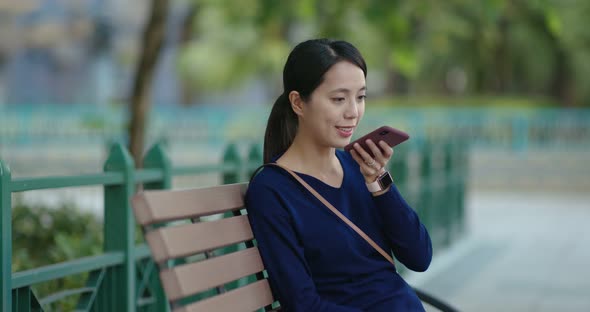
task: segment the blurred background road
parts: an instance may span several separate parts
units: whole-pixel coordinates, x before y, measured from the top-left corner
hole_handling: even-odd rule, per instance
[[[564,151],[530,150],[524,153],[501,150],[480,149],[471,151],[470,164],[470,181],[466,205],[467,235],[449,249],[441,251],[435,258],[430,269],[424,273],[410,273],[408,279],[411,283],[453,303],[462,311],[590,311],[590,280],[587,267],[590,259],[590,168],[587,164],[590,155],[587,151],[569,152]]]
[[[463,311],[590,311],[590,282],[587,265],[590,261],[590,250],[589,246],[590,230],[587,223],[590,218],[590,194],[586,192],[543,190],[520,190],[515,188],[500,190],[473,190],[469,192],[467,204],[468,224],[468,235],[459,243],[435,257],[432,266],[426,273],[413,274],[408,278],[411,283],[452,302]]]

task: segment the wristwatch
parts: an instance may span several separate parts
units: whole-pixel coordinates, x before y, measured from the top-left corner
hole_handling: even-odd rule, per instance
[[[366,183],[368,190],[372,193],[385,190],[386,189],[393,183],[393,179],[389,172],[385,170],[374,182],[370,183]]]

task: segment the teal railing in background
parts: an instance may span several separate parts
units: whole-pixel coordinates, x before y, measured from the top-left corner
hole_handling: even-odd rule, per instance
[[[496,108],[490,107],[468,108],[437,108],[374,107],[368,106],[365,116],[358,133],[364,133],[386,123],[406,131],[416,138],[435,139],[459,136],[474,146],[497,147],[521,151],[531,148],[557,148],[590,149],[590,109],[528,108]],[[127,119],[126,107],[4,105],[0,107],[0,153],[3,148],[48,142],[74,144],[99,144],[113,138],[124,138]],[[220,146],[229,140],[257,140],[264,131],[265,122],[269,112],[269,107],[219,106],[197,106],[188,108],[168,107],[155,107],[151,114],[148,131],[152,141],[164,137],[173,142],[203,142]]]
[[[49,311],[53,304],[65,298],[76,297],[76,311],[167,311],[167,303],[159,282],[156,265],[150,260],[149,251],[145,245],[135,243],[136,227],[130,206],[130,198],[136,190],[136,185],[143,185],[143,189],[159,189],[172,188],[172,177],[217,173],[221,175],[223,183],[246,181],[252,172],[262,161],[260,144],[253,144],[247,150],[247,155],[242,157],[237,146],[233,143],[226,147],[221,164],[209,164],[194,166],[173,166],[167,154],[159,144],[153,146],[146,154],[144,161],[144,169],[135,170],[132,159],[121,143],[112,146],[101,173],[72,176],[59,176],[32,178],[13,178],[7,164],[0,160],[0,203],[2,228],[0,270],[0,311]],[[104,250],[101,254],[36,268],[20,272],[12,272],[12,207],[11,196],[15,193],[46,189],[71,188],[97,185],[104,187]],[[390,169],[398,186],[410,204],[415,207],[432,235],[435,251],[443,249],[451,244],[461,235],[464,223],[464,199],[467,174],[466,160],[467,146],[454,141],[403,145],[397,148]],[[86,285],[76,289],[56,289],[54,293],[38,298],[34,288],[36,284],[86,273]]]

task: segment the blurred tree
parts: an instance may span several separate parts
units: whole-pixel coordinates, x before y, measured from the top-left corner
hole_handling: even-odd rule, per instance
[[[416,44],[418,31],[421,23],[419,18],[424,6],[423,2],[409,1],[372,0],[364,9],[364,17],[370,24],[370,28],[367,32],[375,34],[377,41],[371,44],[372,48],[366,47],[365,51],[377,51],[378,55],[374,61],[384,71],[385,89],[385,94],[406,94],[410,92],[410,81],[416,78],[421,66],[419,55]]]
[[[590,86],[587,82],[590,77],[590,43],[590,30],[585,22],[590,14],[590,2],[578,0],[561,1],[551,0],[546,0],[539,3],[548,3],[542,12],[546,27],[546,31],[560,47],[558,51],[558,61],[552,83],[553,95],[569,105],[581,105],[590,106]]]
[[[579,62],[581,55],[588,56],[590,49],[588,42],[588,32],[584,26],[585,13],[590,9],[590,4],[582,1],[570,1],[566,3],[555,1],[526,1],[486,0],[475,2],[456,1],[438,2],[430,2],[422,21],[422,26],[419,43],[420,50],[430,52],[424,57],[422,72],[416,81],[421,84],[421,91],[452,91],[453,73],[462,72],[466,81],[465,91],[478,94],[511,94],[552,96],[564,105],[581,105],[588,102],[589,94],[587,84],[581,84],[579,78],[583,76],[590,77],[587,62]],[[563,31],[565,22],[569,25],[568,32]]]
[[[261,78],[273,81],[268,77],[278,71],[289,48],[288,40],[290,29],[290,21],[293,20],[295,2],[282,2],[263,0],[246,0],[238,2],[226,0],[212,1],[198,1],[199,9],[196,14],[190,40],[185,41],[178,64],[178,68],[186,85],[190,85],[193,92],[197,93],[201,90],[220,90],[237,85],[247,78]]]
[[[129,148],[137,167],[142,167],[142,157],[143,153],[146,129],[146,120],[148,116],[150,103],[149,95],[151,83],[152,83],[156,66],[164,40],[166,22],[169,8],[169,0],[152,0],[151,11],[144,30],[141,53],[137,69],[135,75],[135,79],[130,101],[131,109],[131,118],[129,128]]]
[[[190,1],[187,11],[183,18],[181,25],[179,43],[181,52],[183,47],[190,43],[194,36],[194,28],[195,20],[199,7],[198,3]],[[181,86],[181,100],[183,105],[189,105],[193,103],[195,98],[196,90],[195,86],[190,84],[190,82],[185,79],[181,76],[180,82]]]
[[[345,2],[330,0],[275,1],[267,0],[247,0],[238,2],[227,0],[202,0],[194,22],[192,35],[182,50],[178,68],[187,85],[203,90],[222,90],[236,85],[250,78],[263,79],[275,90],[285,57],[296,42],[315,37],[329,37],[351,41],[363,51],[372,73],[376,73],[384,87],[385,94],[422,94],[467,95],[479,94],[551,96],[565,105],[588,105],[590,98],[590,85],[584,82],[590,78],[590,63],[585,61],[590,55],[590,32],[585,25],[585,17],[590,11],[590,2],[579,0],[560,1],[554,0],[411,1],[403,0],[353,0]]]

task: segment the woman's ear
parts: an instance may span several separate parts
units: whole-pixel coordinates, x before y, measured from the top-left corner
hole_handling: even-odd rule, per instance
[[[304,102],[300,95],[297,91],[291,91],[288,96],[292,109],[297,116],[302,116],[303,114],[303,110]]]

